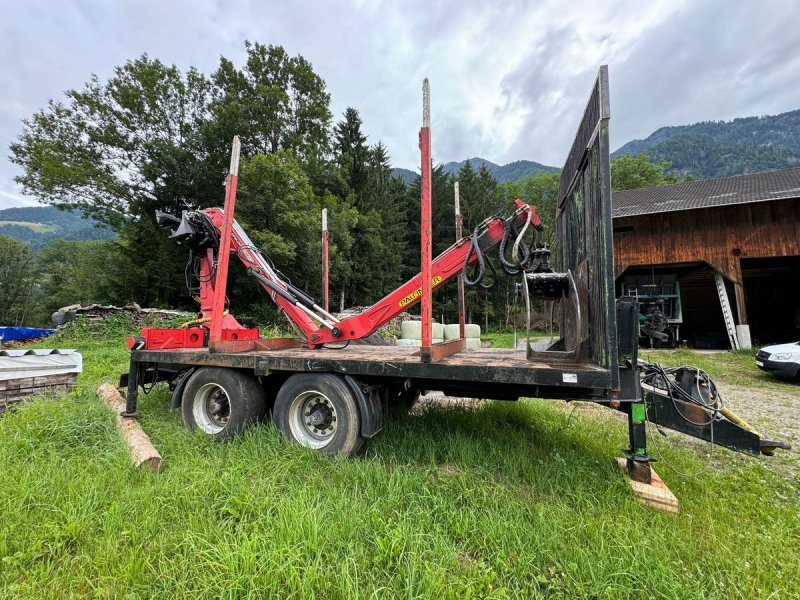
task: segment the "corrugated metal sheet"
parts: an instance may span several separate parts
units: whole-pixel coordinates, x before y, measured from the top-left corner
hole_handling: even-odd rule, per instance
[[[0,350],[0,381],[16,380],[34,377],[43,377],[73,373],[80,373],[82,369],[82,355],[74,349],[21,349],[17,350]]]
[[[630,216],[752,203],[800,197],[800,168],[794,168],[732,177],[665,186],[613,192],[613,214],[614,218]]]

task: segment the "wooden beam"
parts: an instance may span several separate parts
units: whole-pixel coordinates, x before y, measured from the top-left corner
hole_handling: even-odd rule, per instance
[[[302,346],[301,342],[293,338],[273,338],[271,339],[231,340],[224,340],[209,343],[209,351],[217,353],[231,353],[266,350],[281,350],[300,347]]]
[[[627,463],[627,459],[619,457],[615,460],[631,486],[634,495],[641,504],[669,512],[675,513],[679,513],[679,504],[677,499],[674,495],[664,483],[655,471],[651,469],[651,482],[650,484],[632,480],[628,474]]]
[[[430,346],[423,346],[420,350],[420,355],[423,363],[436,363],[465,349],[466,347],[466,338],[462,338],[434,344]]]
[[[740,325],[744,325],[748,324],[746,306],[744,284],[741,266],[741,256],[734,256],[733,260],[734,274],[733,280],[734,282],[735,294],[738,320]]]

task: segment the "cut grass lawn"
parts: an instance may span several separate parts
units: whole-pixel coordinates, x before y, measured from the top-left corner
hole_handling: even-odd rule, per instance
[[[54,339],[48,344],[81,349],[86,367],[78,393],[56,402],[42,400],[13,409],[0,418],[0,596],[17,598],[108,597],[251,597],[346,598],[423,597],[784,598],[800,596],[800,506],[794,485],[766,467],[769,458],[745,460],[719,449],[714,468],[699,477],[683,479],[663,468],[659,472],[681,501],[681,515],[664,514],[638,505],[612,459],[627,444],[625,422],[578,412],[573,418],[557,402],[484,403],[474,410],[433,406],[424,415],[396,418],[353,460],[328,459],[282,441],[272,425],[256,427],[228,443],[217,443],[183,428],[178,413],[168,411],[169,392],[161,387],[140,399],[141,422],[166,461],[160,475],[134,471],[111,414],[93,394],[98,381],[111,380],[126,367],[127,355],[121,333],[110,328],[104,341],[83,333],[72,339]],[[705,463],[705,454],[667,440],[658,441],[664,459],[680,470],[695,471]]]

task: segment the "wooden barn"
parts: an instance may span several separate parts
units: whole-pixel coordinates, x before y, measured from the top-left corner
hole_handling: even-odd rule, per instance
[[[795,168],[667,186],[615,192],[613,196],[615,269],[617,293],[639,296],[644,308],[657,305],[669,323],[667,343],[682,341],[693,347],[750,347],[751,343],[759,345],[800,339],[800,168]]]

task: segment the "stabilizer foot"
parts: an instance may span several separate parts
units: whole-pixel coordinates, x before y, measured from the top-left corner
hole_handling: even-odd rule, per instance
[[[679,513],[679,504],[677,499],[658,475],[647,463],[644,463],[650,472],[650,483],[646,483],[633,479],[629,472],[629,463],[638,461],[630,461],[625,458],[619,457],[615,460],[631,486],[634,495],[641,504],[669,512],[675,513]]]

